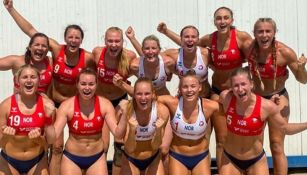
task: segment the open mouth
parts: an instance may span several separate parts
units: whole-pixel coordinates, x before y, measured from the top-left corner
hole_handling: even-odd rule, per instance
[[[194,46],[194,44],[187,44],[187,46],[186,44],[187,48],[192,49]]]
[[[118,49],[116,48],[110,48],[110,52],[113,54],[116,54],[118,51]]]
[[[34,54],[34,56],[39,58],[43,58],[44,54],[43,52],[39,51],[35,51]]]
[[[143,101],[139,102],[139,103],[141,107],[146,107],[148,104],[148,102],[146,101]]]
[[[226,25],[220,26],[220,30],[221,28],[222,30],[228,27],[226,26],[228,25]]]
[[[237,95],[241,98],[243,98],[248,94],[246,93],[241,93],[243,94],[239,94]]]
[[[185,94],[186,98],[193,98],[194,96],[194,94],[186,94],[186,96]]]
[[[34,86],[33,84],[25,84],[25,86],[24,86],[27,90],[31,90]]]
[[[266,45],[269,44],[269,40],[267,38],[266,40],[262,40],[260,41],[262,45]]]
[[[87,96],[91,95],[91,91],[83,91],[83,93],[86,97]]]
[[[74,45],[70,45],[69,48],[70,50],[74,50],[78,49],[78,46]]]

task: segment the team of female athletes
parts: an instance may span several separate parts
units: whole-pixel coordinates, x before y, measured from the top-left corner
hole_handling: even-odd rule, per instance
[[[25,55],[11,55],[0,59],[0,70],[12,70],[14,77],[14,94],[3,101],[0,105],[0,144],[1,148],[0,165],[0,174],[49,174],[56,175],[107,174],[106,158],[109,142],[109,132],[113,133],[115,140],[114,147],[113,174],[150,174],[190,175],[210,174],[211,157],[208,149],[212,128],[216,131],[217,159],[219,174],[236,175],[269,174],[265,152],[263,148],[263,130],[268,122],[271,148],[274,166],[274,174],[287,174],[287,160],[285,155],[283,142],[286,134],[294,134],[307,129],[307,123],[288,123],[289,113],[289,97],[284,84],[289,76],[288,66],[298,82],[307,83],[306,59],[304,56],[298,58],[293,50],[275,38],[277,28],[273,18],[259,18],[254,24],[254,39],[248,34],[233,27],[233,13],[228,7],[219,7],[214,14],[214,21],[217,31],[200,38],[198,29],[191,25],[185,26],[178,35],[169,29],[163,22],[158,25],[157,30],[178,44],[181,48],[162,51],[159,40],[155,35],[146,36],[141,44],[137,41],[133,28],[129,27],[125,33],[140,56],[123,47],[124,32],[119,27],[111,27],[106,30],[104,47],[95,47],[91,53],[79,47],[85,34],[79,25],[68,25],[64,33],[66,45],[61,45],[56,41],[39,32],[14,9],[12,0],[4,0],[4,5],[21,30],[31,38]],[[171,80],[173,73],[179,77],[178,93],[171,95],[165,83]],[[63,134],[66,123],[69,131],[68,137],[64,145]],[[208,82],[208,68],[213,70],[211,87]],[[127,79],[133,75],[138,78],[133,86]],[[242,64],[247,61],[249,66],[242,69]],[[47,56],[49,50],[52,54],[51,58]]]

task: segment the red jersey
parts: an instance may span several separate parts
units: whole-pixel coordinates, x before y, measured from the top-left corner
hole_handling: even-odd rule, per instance
[[[29,115],[23,114],[19,109],[16,99],[16,95],[15,94],[11,96],[11,105],[10,112],[9,116],[7,120],[7,126],[13,127],[16,131],[16,135],[28,135],[28,133],[32,130],[36,128],[40,128],[41,129],[41,133],[43,136],[44,127],[51,118],[46,116],[45,113],[43,104],[43,100],[41,95],[38,95],[36,104],[36,108],[34,113]]]
[[[101,54],[99,59],[97,67],[98,79],[101,82],[107,84],[113,84],[113,76],[118,73],[118,70],[116,69],[107,68],[106,64],[105,63],[105,55],[107,48],[105,47],[103,48],[102,49]],[[128,77],[123,77],[124,80],[128,79],[126,78]]]
[[[261,77],[261,78],[268,79],[274,79],[274,73],[276,70],[276,77],[280,77],[285,76],[288,74],[287,66],[286,65],[282,66],[277,65],[275,71],[275,68],[272,55],[270,55],[269,59],[267,59],[265,64],[263,64],[257,63],[254,57],[254,54],[252,54],[256,51],[253,49],[248,59],[248,61],[249,67],[253,75],[257,75],[257,68],[256,64],[258,64],[258,70]],[[276,48],[278,46],[276,41]]]
[[[99,96],[95,96],[95,100],[94,117],[91,119],[85,119],[82,117],[80,109],[78,96],[75,96],[74,101],[74,114],[71,120],[68,122],[69,132],[78,135],[93,135],[98,134],[102,132],[102,128],[104,123],[104,118],[101,113],[100,110]]]
[[[251,136],[260,135],[263,131],[265,127],[265,122],[261,120],[260,114],[261,106],[261,96],[256,95],[256,103],[254,107],[254,109],[250,116],[247,117],[238,115],[236,111],[236,100],[237,100],[235,96],[233,96],[229,105],[228,109],[226,113],[227,125],[228,130],[233,133],[237,135],[246,136]]]
[[[54,65],[53,71],[53,75],[54,79],[61,83],[71,85],[75,84],[78,76],[82,69],[85,68],[85,52],[84,50],[80,48],[80,52],[79,61],[77,65],[72,67],[73,66],[68,66],[65,62],[65,50],[66,46],[64,45],[63,45],[59,54],[55,60]]]
[[[227,50],[219,51],[218,52],[217,45],[217,31],[212,34],[211,51],[211,56],[213,64],[215,68],[221,70],[225,70],[237,68],[242,66],[243,61],[242,57],[241,52],[238,47],[236,39],[236,31],[235,29],[231,29],[230,39],[230,43],[228,48]]]
[[[46,66],[46,67],[45,71],[40,73],[40,79],[38,87],[38,91],[41,92],[46,93],[50,84],[51,84],[52,78],[52,71],[53,73],[52,67],[47,57],[46,59],[45,57],[44,62]],[[17,81],[16,78],[16,76],[15,75],[13,79],[14,83],[14,86],[17,90],[20,86]]]

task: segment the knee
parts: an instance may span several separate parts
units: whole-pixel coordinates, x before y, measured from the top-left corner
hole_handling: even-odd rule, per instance
[[[270,145],[271,150],[272,154],[284,154],[284,149],[283,144],[276,142],[271,142]]]

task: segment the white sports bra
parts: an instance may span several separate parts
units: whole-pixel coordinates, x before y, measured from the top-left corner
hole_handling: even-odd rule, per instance
[[[166,86],[167,76],[166,71],[165,73],[164,63],[162,58],[159,54],[158,59],[159,57],[159,73],[157,78],[153,80],[152,81],[153,85],[155,89],[161,89],[161,88]],[[138,76],[141,77],[146,77],[144,69],[144,57],[142,57],[140,58],[139,71]]]
[[[173,131],[177,136],[182,138],[185,139],[193,140],[197,140],[201,138],[205,135],[205,131],[207,127],[207,124],[206,119],[204,115],[202,105],[201,98],[198,99],[198,108],[199,110],[196,122],[192,124],[189,124],[185,122],[183,118],[184,118],[182,110],[183,110],[183,99],[184,98],[180,97],[178,106],[175,114],[172,120],[171,119],[171,124]]]
[[[157,113],[156,102],[153,102],[152,105],[151,113],[149,123],[145,126],[143,126],[137,125],[136,134],[136,141],[144,141],[151,140],[153,137],[155,133],[156,128],[155,125],[157,118]],[[135,118],[136,116],[134,111],[134,114],[131,116]]]
[[[201,53],[201,50],[198,46],[196,52],[197,61],[196,66],[193,68],[191,68],[189,69],[184,66],[183,57],[183,48],[181,48],[180,47],[179,52],[176,65],[176,70],[178,71],[178,75],[181,76],[185,75],[189,70],[194,70],[196,74],[197,77],[200,78],[200,81],[203,82],[208,79],[208,70],[207,65],[204,64]]]

